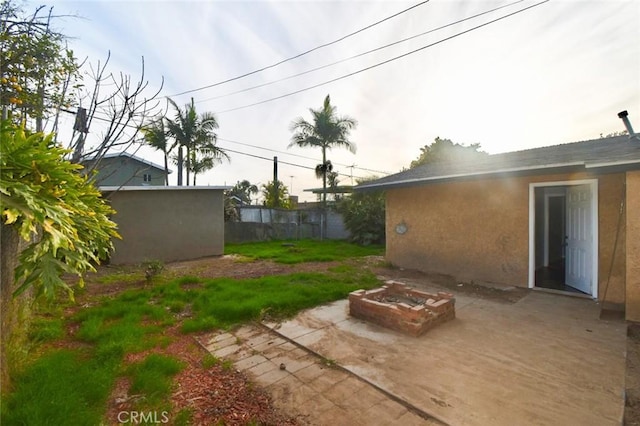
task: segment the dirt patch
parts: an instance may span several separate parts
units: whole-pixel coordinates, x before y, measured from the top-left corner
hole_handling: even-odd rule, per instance
[[[401,268],[397,268],[378,262],[378,266],[374,266],[373,270],[382,281],[393,280],[399,281],[423,290],[436,290],[445,291],[454,294],[463,294],[478,298],[487,299],[503,303],[514,303],[518,301],[528,294],[529,290],[524,288],[505,286],[492,286],[489,284],[480,284],[457,281],[454,277],[448,275],[433,273],[429,273]]]

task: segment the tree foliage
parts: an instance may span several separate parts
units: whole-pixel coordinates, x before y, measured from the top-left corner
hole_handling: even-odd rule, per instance
[[[249,180],[243,180],[238,182],[229,190],[225,191],[225,221],[240,221],[240,212],[238,208],[241,205],[251,205],[251,198],[252,194],[258,194],[259,190],[255,184],[251,184]]]
[[[225,160],[230,160],[228,154],[216,145],[217,137],[215,130],[219,127],[215,114],[208,112],[197,114],[193,97],[190,103],[185,105],[184,109],[180,108],[173,100],[169,99],[169,103],[173,106],[175,113],[174,119],[167,119],[168,135],[174,138],[175,142],[170,149],[170,151],[177,147],[178,152],[175,158],[178,169],[178,185],[182,185],[182,170],[186,168],[186,181],[189,186],[190,174],[194,174],[194,186],[196,175],[210,169]],[[183,154],[183,148],[186,149],[186,158]]]
[[[165,181],[165,185],[169,185],[168,178],[169,171],[168,167],[169,143],[168,134],[165,125],[164,117],[159,117],[143,128],[142,129],[145,142],[151,147],[162,152],[164,157]]]
[[[27,127],[40,131],[49,130],[58,134],[58,118],[60,114],[76,114],[76,120],[71,137],[66,146],[72,151],[66,155],[75,163],[80,163],[89,158],[93,160],[85,173],[90,176],[93,169],[99,167],[100,161],[105,154],[116,149],[125,150],[139,140],[139,131],[148,116],[152,115],[158,106],[157,97],[162,87],[150,92],[149,83],[145,80],[144,57],[142,61],[140,78],[136,79],[125,73],[114,73],[108,70],[110,52],[105,61],[98,61],[92,64],[85,59],[80,64],[66,44],[66,36],[52,29],[55,20],[62,17],[53,13],[53,8],[46,9],[41,5],[31,14],[26,13],[12,0],[5,0],[0,7],[0,104],[16,124],[27,123]]]
[[[411,169],[425,164],[436,163],[450,163],[468,161],[484,157],[488,154],[480,150],[480,144],[476,143],[468,145],[457,144],[448,139],[443,139],[436,137],[433,143],[420,148],[420,154],[417,159],[413,160],[410,165]]]
[[[355,144],[349,140],[350,133],[357,125],[357,120],[348,116],[339,116],[337,113],[337,107],[331,105],[330,96],[327,95],[321,109],[309,109],[312,117],[312,121],[308,121],[301,117],[294,120],[290,125],[290,129],[293,133],[289,147],[295,146],[320,148],[322,153],[322,163],[316,166],[315,171],[317,177],[323,179],[323,202],[326,206],[326,197],[327,177],[329,173],[333,171],[331,162],[326,159],[326,150],[335,147],[343,147],[355,154],[356,148]]]
[[[288,188],[282,183],[284,182],[277,180],[277,192],[276,189],[276,185],[274,185],[274,181],[270,181],[265,185],[264,183],[262,186],[262,194],[264,198],[263,205],[270,208],[276,207],[288,209],[291,208],[291,202],[289,196]]]
[[[16,227],[22,239],[32,243],[19,255],[19,265],[15,272],[16,281],[19,285],[13,294],[20,294],[32,285],[38,294],[51,298],[55,296],[57,289],[65,289],[73,298],[73,291],[61,278],[62,273],[76,274],[82,279],[83,272],[95,270],[93,265],[106,258],[112,249],[111,239],[118,236],[115,223],[108,219],[114,212],[101,197],[100,193],[78,170],[82,167],[64,160],[67,151],[53,144],[53,134],[45,135],[41,133],[29,134],[22,128],[3,120],[0,137],[0,206],[3,224]],[[37,234],[39,238],[36,242],[31,242]]]
[[[602,138],[607,138],[612,137],[623,136],[628,135],[628,131],[626,129],[621,131],[616,131],[608,133],[606,135],[602,133],[600,133],[599,137]]]
[[[345,197],[338,205],[338,210],[343,216],[345,226],[350,233],[350,241],[363,245],[376,244],[382,244],[385,240],[385,196],[383,191],[368,191],[366,192],[355,192],[349,197]],[[375,178],[358,180],[359,185]]]
[[[236,183],[233,188],[227,191],[227,197],[235,197],[240,200],[244,204],[250,204],[252,194],[257,194],[259,191],[258,187],[254,184],[252,184],[247,180],[243,180]]]
[[[13,1],[7,0],[0,5],[0,106],[6,109],[16,124],[31,119],[36,119],[36,130],[42,130],[42,120],[58,114],[61,107],[69,107],[71,103],[70,90],[79,87],[78,65],[72,51],[66,47],[64,35],[51,29],[52,13],[52,9],[47,10],[44,6],[38,7],[32,14],[28,14]],[[55,131],[57,119],[53,126]]]

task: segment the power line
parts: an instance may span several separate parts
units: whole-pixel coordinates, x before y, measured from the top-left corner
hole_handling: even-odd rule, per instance
[[[280,154],[287,155],[300,158],[317,162],[321,161],[315,158],[292,153],[288,152],[260,146],[242,142],[226,139],[218,137],[217,140],[236,144],[254,148],[268,151]],[[391,174],[391,172],[370,169],[358,167],[353,167],[356,169],[375,173],[379,173],[387,175]],[[347,167],[351,167],[350,165],[338,163],[332,163],[339,166]]]
[[[223,98],[261,88],[304,75],[336,65],[400,44],[414,39],[461,23],[514,5],[525,0],[518,0],[511,3],[494,8],[438,27],[385,45],[327,64],[304,71],[278,79],[243,89],[197,101],[194,103],[200,103]]]
[[[263,157],[258,155],[246,153],[240,151],[236,151],[225,147],[225,151],[247,156],[271,162],[273,162],[273,158]],[[278,163],[292,166],[309,170],[315,170],[315,167],[306,166],[294,163],[287,162],[282,160],[278,159]],[[335,172],[340,176],[350,177],[352,176],[343,173]],[[359,179],[362,177],[354,176],[354,177]]]
[[[320,161],[310,157],[306,157],[299,155],[253,145],[230,140],[221,138],[217,138],[217,140],[244,145],[247,146],[292,156],[299,157],[315,161]],[[257,155],[235,150],[228,148],[222,148],[224,151],[247,156],[264,160],[272,161],[274,159]],[[315,167],[307,166],[280,160],[279,163],[310,170],[315,170]],[[356,169],[387,174],[391,174],[389,172],[385,172],[356,167]],[[98,120],[109,122],[110,120],[101,117],[95,116],[93,117]],[[76,114],[73,111],[65,109],[61,109],[61,111],[73,114]],[[125,151],[135,142],[131,141],[123,151]],[[349,175],[337,172],[339,176],[352,177]],[[125,125],[125,127],[136,128],[135,126],[129,125]],[[337,163],[334,164],[348,167],[352,167]],[[137,148],[135,152],[139,150],[143,144],[139,144],[141,146]],[[357,178],[361,177],[353,176]]]
[[[216,112],[218,114],[236,111],[263,104],[288,97],[332,83],[361,73],[389,63],[429,48],[483,27],[541,5],[551,0],[543,0],[543,1],[484,23],[440,40],[403,54],[361,69],[332,79],[319,83],[291,92],[278,96],[249,104]]]
[[[337,43],[391,19],[429,2],[431,0],[425,0],[417,4],[366,26],[330,42],[322,44],[313,48],[285,59],[275,63],[247,73],[225,80],[208,85],[167,96],[165,97],[171,97],[178,96],[203,90],[214,87],[252,75],[275,67],[284,63],[298,58],[320,49]]]

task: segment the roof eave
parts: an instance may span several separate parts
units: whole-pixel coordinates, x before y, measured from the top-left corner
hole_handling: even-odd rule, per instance
[[[549,171],[555,169],[563,169],[581,167],[585,167],[583,160],[578,162],[560,163],[554,164],[522,167],[510,168],[477,172],[442,175],[420,178],[408,179],[377,184],[376,183],[360,185],[354,187],[354,191],[381,190],[398,187],[403,187],[417,185],[425,183],[432,183],[479,177],[485,177],[515,174],[524,172],[543,171]]]

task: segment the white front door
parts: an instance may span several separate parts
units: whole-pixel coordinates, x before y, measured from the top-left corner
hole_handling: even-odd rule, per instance
[[[566,224],[566,252],[565,280],[566,284],[588,294],[592,294],[593,276],[592,258],[594,239],[592,225],[591,196],[591,185],[584,185],[568,186],[567,191]]]

